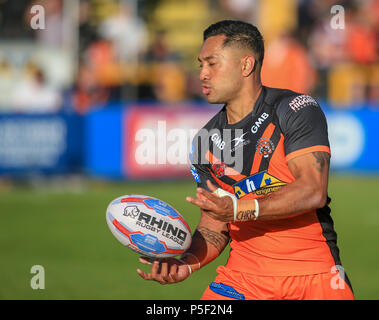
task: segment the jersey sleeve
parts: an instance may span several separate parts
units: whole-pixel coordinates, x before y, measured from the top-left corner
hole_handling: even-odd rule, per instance
[[[209,161],[205,158],[205,150],[201,151],[201,146],[205,144],[202,143],[202,139],[198,138],[196,135],[192,143],[192,149],[189,155],[190,165],[190,169],[192,174],[194,178],[197,183],[197,186],[202,188],[208,191],[210,191],[207,185],[207,180],[209,180],[215,185],[219,187],[219,185],[212,176],[208,168],[210,167]]]
[[[277,109],[277,114],[282,132],[284,136],[284,145],[286,160],[288,161],[298,156],[311,152],[322,151],[330,154],[330,148],[328,136],[328,131],[326,118],[322,110],[316,100],[307,95],[298,95],[282,100]]]

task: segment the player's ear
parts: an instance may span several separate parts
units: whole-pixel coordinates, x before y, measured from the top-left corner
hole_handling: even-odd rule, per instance
[[[242,72],[243,76],[248,77],[255,69],[256,60],[255,60],[254,56],[246,56],[243,58],[242,65]]]

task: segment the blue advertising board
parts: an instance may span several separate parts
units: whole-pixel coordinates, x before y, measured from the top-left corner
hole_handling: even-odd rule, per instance
[[[175,110],[161,109],[160,105],[146,107],[135,105],[131,108],[120,106],[95,110],[84,116],[72,114],[42,114],[36,115],[0,114],[0,175],[24,176],[31,173],[58,173],[81,172],[105,178],[130,179],[168,178],[190,176],[189,165],[173,151],[175,146],[181,146],[181,150],[186,150],[185,154],[189,153],[188,146],[197,127],[202,125],[219,109],[215,108],[200,108],[196,105],[188,105],[184,108]],[[326,103],[321,103],[327,119],[332,156],[331,161],[331,170],[336,172],[379,173],[379,109],[361,108],[342,109],[332,108]],[[164,119],[164,127],[165,141],[149,140],[147,133],[158,136]],[[166,166],[161,166],[162,151],[167,161]],[[153,162],[145,158],[151,154]],[[160,145],[164,142],[164,148]]]
[[[182,128],[187,126],[186,120],[190,129],[193,125],[189,120],[188,114],[195,114],[198,119],[210,119],[212,113],[218,112],[216,108],[200,108],[196,106],[171,111],[175,116],[170,117],[166,110],[162,109],[157,105],[154,112],[143,107],[134,106],[134,108],[107,108],[93,112],[86,117],[86,151],[85,164],[86,172],[96,176],[116,178],[138,179],[184,177],[184,165],[179,166],[168,163],[165,168],[157,166],[154,170],[150,164],[142,164],[136,161],[136,152],[141,147],[137,144],[147,144],[145,140],[138,141],[136,134],[143,129],[157,129],[162,119],[167,118],[167,136],[174,127]],[[379,173],[379,135],[377,129],[379,122],[379,112],[368,108],[352,109],[340,109],[332,108],[325,103],[321,104],[327,118],[332,157],[331,162],[331,170],[340,172]],[[156,146],[150,145],[148,151],[159,149],[159,144],[155,140]],[[190,173],[189,165],[186,166],[185,171]],[[155,152],[152,157],[156,157]]]
[[[118,107],[113,107],[111,108],[100,109],[92,112],[85,116],[85,134],[84,167],[87,174],[108,178],[122,178],[122,161],[121,157],[122,145],[122,116],[125,109]]]
[[[57,114],[36,114],[32,115],[10,114],[0,114],[0,174],[16,175],[21,177],[30,173],[63,173],[81,170],[82,166],[83,132],[82,117],[73,114],[69,115]]]
[[[331,170],[341,172],[372,173],[379,173],[379,111],[367,108],[353,109],[342,109],[330,108],[326,103],[323,107],[328,123],[329,138],[331,147],[332,158],[331,159]]]

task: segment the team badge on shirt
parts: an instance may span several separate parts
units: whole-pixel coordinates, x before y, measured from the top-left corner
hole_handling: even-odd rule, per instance
[[[256,151],[264,157],[264,158],[268,158],[271,153],[275,150],[275,147],[273,143],[270,139],[265,137],[261,137],[257,142],[256,147]]]
[[[225,175],[226,164],[222,162],[219,162],[212,164],[212,169],[216,176],[219,178]]]

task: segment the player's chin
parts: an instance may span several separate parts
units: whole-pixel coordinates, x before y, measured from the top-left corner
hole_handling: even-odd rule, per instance
[[[221,104],[223,103],[222,99],[219,99],[221,98],[215,95],[210,93],[211,94],[206,95],[205,97],[208,103],[213,104]]]

